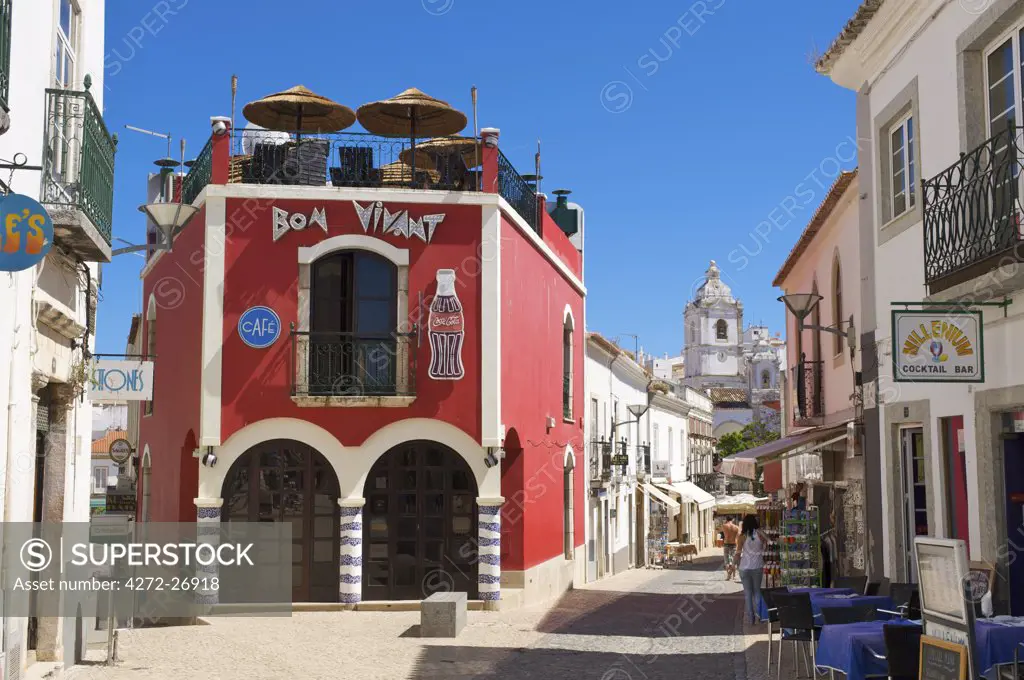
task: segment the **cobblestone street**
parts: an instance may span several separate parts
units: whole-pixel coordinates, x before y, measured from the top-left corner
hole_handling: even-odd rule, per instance
[[[664,678],[757,678],[765,667],[765,642],[743,634],[740,584],[724,582],[718,557],[709,557],[681,570],[632,570],[567,593],[556,604],[501,613],[469,612],[467,627],[456,640],[418,638],[418,612],[298,613],[289,618],[219,618],[212,625],[121,631],[121,663],[112,669],[95,663],[68,670],[64,677],[117,680],[159,678],[398,678],[541,678],[562,677],[599,680],[656,680]]]

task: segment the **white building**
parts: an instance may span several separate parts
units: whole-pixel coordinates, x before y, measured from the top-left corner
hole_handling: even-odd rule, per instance
[[[0,139],[0,157],[44,170],[17,169],[0,192],[22,194],[41,201],[54,221],[55,240],[42,264],[24,271],[0,274],[0,381],[4,416],[0,421],[4,471],[3,506],[4,523],[89,521],[90,480],[89,469],[92,415],[88,397],[80,397],[86,378],[83,350],[89,349],[94,334],[99,268],[97,263],[110,260],[114,143],[103,122],[104,0],[0,1],[0,37],[0,59],[0,104],[11,127]],[[17,676],[35,661],[70,662],[74,629],[53,616],[30,620],[12,614],[4,617],[2,649],[5,677]],[[4,613],[15,612],[12,595],[5,590]],[[39,596],[54,611],[49,594]]]
[[[770,408],[777,413],[781,374],[785,366],[785,344],[779,337],[771,337],[768,328],[760,325],[743,328],[743,303],[733,296],[731,288],[721,280],[721,273],[715,262],[711,260],[704,283],[697,290],[693,300],[688,301],[684,313],[685,345],[685,384],[703,390],[709,390],[715,405],[715,438],[738,431],[745,425],[756,420],[774,423],[778,415],[766,414],[764,410]]]
[[[92,440],[100,438],[107,430],[127,430],[129,418],[129,406],[127,401],[92,403]]]
[[[667,540],[679,540],[685,537],[700,548],[711,546],[713,497],[688,480],[704,463],[710,472],[710,455],[702,455],[699,461],[693,459],[697,452],[708,453],[694,446],[689,422],[697,417],[709,427],[712,417],[710,400],[704,395],[682,388],[690,400],[678,398],[668,384],[658,381],[628,354],[597,333],[587,333],[585,382],[588,398],[585,430],[588,434],[588,484],[591,491],[586,519],[588,553],[587,576],[588,582],[637,566],[647,566],[654,557],[648,541],[652,532],[651,516],[659,504],[667,511]]]
[[[867,0],[816,65],[837,84],[856,92],[857,139],[861,141],[859,183],[863,314],[860,328],[865,399],[865,477],[869,573],[898,581],[915,580],[911,541],[920,534],[968,540],[971,559],[997,564],[996,610],[1024,614],[1024,562],[1008,549],[1021,530],[1024,447],[1024,363],[1020,359],[1024,325],[1024,249],[1021,245],[1020,171],[1024,147],[1021,142],[1024,1],[998,0],[983,3]],[[1005,303],[1004,307],[980,306],[982,338],[972,331],[967,334],[984,371],[983,382],[894,382],[893,355],[932,376],[950,380],[949,355],[957,348],[955,362],[974,361],[939,330],[969,323],[959,312],[924,315],[923,339],[891,328],[895,302]]]

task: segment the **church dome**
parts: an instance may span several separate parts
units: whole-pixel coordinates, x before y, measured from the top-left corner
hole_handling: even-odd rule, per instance
[[[736,303],[730,287],[721,280],[720,274],[720,270],[714,260],[712,260],[708,269],[705,273],[705,282],[696,291],[694,302],[699,305],[703,304],[709,306],[717,302],[723,301],[729,303]]]

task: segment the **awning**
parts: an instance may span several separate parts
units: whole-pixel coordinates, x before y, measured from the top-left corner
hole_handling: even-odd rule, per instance
[[[656,500],[666,506],[670,513],[671,514],[677,513],[680,508],[680,504],[669,496],[663,493],[651,484],[645,483],[641,485],[644,491]]]
[[[812,428],[766,444],[734,454],[728,460],[738,461],[747,460],[753,460],[759,465],[793,456],[816,451],[827,446],[846,439],[848,430],[848,422],[831,426]]]
[[[721,497],[716,499],[716,511],[722,514],[748,514],[756,512],[756,503],[760,501],[765,501],[769,498],[760,498],[756,497],[751,494],[739,494],[735,495]]]
[[[715,503],[715,498],[710,494],[691,482],[685,481],[671,484],[658,484],[657,486],[670,492],[679,495],[682,502],[693,503],[697,505],[699,510],[706,510],[714,507]]]
[[[734,456],[730,456],[721,460],[719,472],[728,476],[740,477],[751,480],[756,480],[756,461],[748,459],[739,459]]]

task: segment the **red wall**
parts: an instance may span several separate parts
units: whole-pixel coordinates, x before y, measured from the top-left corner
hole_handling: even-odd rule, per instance
[[[542,236],[544,241],[579,278],[582,268],[582,255],[571,242],[545,210],[542,214]]]
[[[149,322],[147,310],[151,294],[156,302],[156,358],[154,362],[154,402],[153,415],[140,415],[139,436],[140,453],[149,445],[151,463],[150,482],[154,487],[150,496],[150,520],[158,522],[195,521],[196,513],[194,502],[198,488],[198,461],[191,457],[199,430],[203,279],[200,269],[191,262],[196,253],[201,253],[204,235],[205,212],[203,208],[176,239],[173,251],[163,252],[143,281],[143,319],[140,331],[144,349],[148,353]],[[141,518],[143,489],[139,488],[137,507]]]
[[[270,417],[290,417],[307,420],[327,429],[346,446],[358,445],[383,426],[402,419],[417,417],[444,420],[480,440],[480,268],[477,254],[481,232],[481,208],[473,206],[385,203],[390,212],[407,209],[413,217],[444,212],[445,218],[437,227],[429,245],[419,239],[369,232],[373,236],[409,252],[409,307],[411,320],[420,319],[422,329],[415,380],[417,398],[409,408],[300,408],[291,401],[292,355],[289,324],[298,324],[298,248],[341,234],[365,234],[351,201],[312,201],[278,200],[264,202],[249,227],[236,230],[226,242],[222,403],[222,440],[250,423]],[[457,381],[433,381],[426,376],[431,354],[425,326],[428,307],[436,288],[436,272],[443,267],[457,271],[457,291],[464,310],[466,337],[463,349],[464,379]],[[244,344],[237,333],[238,318],[248,307],[266,305],[279,315],[283,329],[280,339],[268,349],[254,349]],[[272,206],[309,217],[314,208],[326,208],[328,234],[314,224],[301,231],[289,230],[279,241],[272,240]],[[227,200],[227,215],[252,213],[242,198]],[[418,294],[424,294],[423,315],[417,316]]]
[[[502,421],[506,427],[506,458],[503,462],[502,493],[505,499],[502,516],[503,569],[524,570],[563,554],[563,465],[565,445],[571,443],[577,460],[574,475],[575,545],[583,544],[585,507],[584,470],[586,455],[582,433],[584,353],[583,298],[540,252],[514,226],[502,218],[501,295],[502,300],[501,339]],[[569,303],[575,320],[574,352],[573,422],[563,422],[562,399],[562,377],[563,313]],[[545,424],[548,416],[555,419],[555,427],[548,432]],[[563,233],[557,233],[569,244]]]

